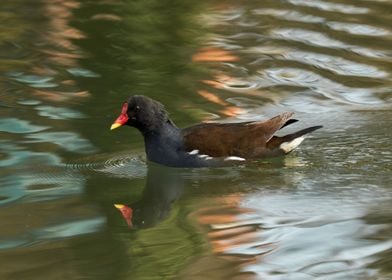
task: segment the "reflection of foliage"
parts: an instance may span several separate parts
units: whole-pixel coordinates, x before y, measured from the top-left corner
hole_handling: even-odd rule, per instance
[[[129,244],[129,248],[127,254],[130,261],[130,267],[127,274],[132,275],[132,279],[154,279],[171,278],[182,270],[192,256],[194,256],[199,248],[195,242],[195,237],[186,227],[186,222],[180,222],[179,219],[186,219],[182,214],[179,208],[175,207],[171,213],[170,217],[155,227],[137,232],[131,239],[129,235],[124,235],[122,238],[125,243]]]
[[[137,90],[146,91],[153,95],[158,94],[162,91],[162,87],[171,90],[175,90],[176,82],[172,80],[177,78],[186,70],[190,55],[183,50],[188,49],[192,44],[192,33],[197,31],[188,26],[193,23],[194,19],[189,18],[189,13],[192,13],[192,6],[182,1],[174,1],[177,3],[167,3],[167,1],[130,1],[128,10],[124,12],[124,22],[127,27],[118,32],[115,37],[125,39],[126,44],[120,45],[117,51],[122,60],[122,65],[127,65],[131,75],[126,75],[132,80],[128,80],[132,84],[131,88]],[[187,48],[183,47],[188,44]]]
[[[4,11],[0,11],[0,16],[2,24],[2,28],[0,30],[0,38],[1,42],[10,41],[14,40],[16,38],[22,33],[24,28],[26,25],[21,24],[23,20],[22,18],[18,17],[16,13],[13,13]]]
[[[77,61],[82,55],[78,49],[71,43],[71,39],[78,39],[84,36],[67,24],[72,17],[73,0],[65,1],[7,1],[0,6],[0,71],[5,73],[13,85],[8,87],[24,87],[23,93],[32,93],[40,98],[59,102],[70,99],[76,96],[80,97],[86,96],[87,92],[80,92],[76,85],[74,78],[87,73],[91,78],[91,73],[84,71],[84,73],[77,72]]]
[[[193,1],[166,1],[151,0],[147,1],[128,1],[125,5],[111,6],[97,6],[93,4],[83,6],[78,12],[80,18],[93,17],[91,11],[118,15],[121,20],[111,21],[96,20],[83,23],[77,27],[88,35],[87,39],[77,43],[90,50],[94,55],[95,61],[84,61],[92,65],[86,65],[87,68],[99,73],[106,77],[93,86],[95,92],[104,91],[103,99],[109,91],[122,97],[116,99],[124,100],[130,94],[143,94],[159,98],[162,102],[166,98],[173,103],[172,96],[182,96],[176,93],[187,92],[187,87],[181,82],[187,74],[191,75],[190,61],[192,53],[197,47],[197,38],[200,34],[201,29],[196,22],[198,13],[199,5]]]
[[[12,1],[8,1],[1,4],[0,17],[0,73],[12,67],[24,65],[30,62],[19,59],[15,53],[20,51],[19,41],[21,43],[23,34],[28,31],[29,25],[25,23],[25,18],[23,14],[19,13],[7,12],[12,11],[20,10],[17,5]]]

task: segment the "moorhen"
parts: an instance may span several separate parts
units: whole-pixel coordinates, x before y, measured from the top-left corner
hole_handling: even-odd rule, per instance
[[[198,167],[221,166],[227,165],[231,162],[251,160],[287,154],[297,147],[304,140],[304,135],[322,127],[323,126],[313,126],[285,136],[275,136],[274,132],[298,120],[291,119],[293,112],[287,112],[265,121],[253,121],[234,123],[203,123],[182,129],[178,128],[169,117],[167,112],[162,104],[148,97],[140,95],[136,95],[131,97],[123,104],[121,113],[111,126],[111,130],[126,125],[136,128],[143,134],[147,159],[153,162],[172,167]]]

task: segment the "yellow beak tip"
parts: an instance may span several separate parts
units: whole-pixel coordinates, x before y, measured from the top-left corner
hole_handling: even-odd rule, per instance
[[[124,205],[122,204],[114,204],[114,207],[118,209],[120,209],[124,207]]]
[[[110,130],[113,130],[121,126],[123,126],[119,123],[113,123],[110,128]]]

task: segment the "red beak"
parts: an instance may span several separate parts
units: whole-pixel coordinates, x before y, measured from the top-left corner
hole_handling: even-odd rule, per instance
[[[127,116],[128,104],[125,102],[122,107],[122,110],[120,115],[119,116],[114,122],[111,126],[110,129],[112,130],[121,126],[125,124],[126,124],[129,119],[128,114]]]

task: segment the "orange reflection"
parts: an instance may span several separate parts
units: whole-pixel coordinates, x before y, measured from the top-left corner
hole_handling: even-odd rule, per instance
[[[229,76],[222,73],[218,73],[214,75],[215,80],[202,80],[203,83],[211,86],[217,89],[221,89],[225,88],[225,84],[229,82],[235,81],[235,79]]]
[[[223,100],[215,94],[204,90],[199,90],[198,93],[200,95],[206,99],[211,102],[219,105],[224,106],[224,109],[219,111],[224,115],[230,117],[240,115],[238,114],[244,113],[242,109],[235,106],[229,105],[229,103]]]
[[[85,38],[83,32],[71,26],[69,22],[74,19],[73,9],[79,8],[81,4],[78,0],[42,0],[43,14],[47,20],[44,27],[45,32],[40,34],[39,41],[41,46],[39,51],[43,53],[42,58],[30,71],[34,74],[42,76],[54,77],[51,81],[53,84],[47,88],[33,89],[33,94],[42,99],[59,102],[64,102],[74,98],[83,98],[89,96],[89,92],[80,90],[77,86],[77,82],[69,75],[65,75],[56,69],[67,69],[80,67],[79,60],[85,56],[78,46],[73,43],[73,40]]]
[[[231,62],[239,60],[239,58],[228,51],[222,49],[210,47],[205,47],[207,48],[201,48],[199,52],[194,55],[193,54],[192,60],[196,62]]]
[[[212,246],[214,253],[229,253],[234,248],[236,248],[241,245],[257,241],[257,231],[255,227],[251,225],[244,224],[244,221],[241,215],[249,211],[234,205],[229,207],[218,207],[201,209],[197,214],[197,219],[198,223],[211,229],[207,234],[207,235]]]
[[[74,58],[80,58],[80,55],[76,53],[78,49],[70,39],[80,39],[85,37],[82,32],[70,26],[69,22],[73,17],[72,9],[78,8],[81,4],[74,0],[44,0],[44,14],[48,19],[49,31],[44,33],[43,36],[46,41],[50,42],[49,50],[44,48],[44,51],[53,55],[48,59],[55,58],[57,55],[64,58],[71,58],[68,60],[62,62],[63,66],[76,66],[76,62]],[[62,50],[57,52],[52,49],[56,46],[61,47]]]
[[[208,243],[211,247],[214,255],[208,258],[208,261],[203,258],[193,265],[193,270],[200,269],[204,269],[206,265],[210,267],[209,271],[213,271],[218,275],[227,273],[228,279],[233,275],[237,275],[238,279],[252,279],[255,275],[245,271],[245,267],[251,264],[257,263],[261,263],[260,256],[274,249],[275,244],[262,243],[260,246],[260,227],[249,219],[255,211],[240,206],[241,195],[235,194],[220,198],[215,200],[213,204],[220,206],[207,207],[201,208],[192,214],[197,223],[207,230]],[[261,248],[258,253],[251,254],[246,250],[256,248]]]
[[[224,198],[225,202],[217,201],[216,203],[223,206],[212,207],[206,208],[202,208],[196,212],[196,218],[199,224],[210,229],[207,235],[215,253],[227,253],[232,249],[242,244],[246,244],[257,240],[257,229],[253,226],[246,223],[243,216],[245,214],[250,214],[253,212],[249,209],[242,208],[238,206],[241,196],[237,195],[234,195]],[[226,205],[228,200],[230,201],[230,205]]]
[[[203,90],[199,90],[198,93],[200,95],[209,101],[213,103],[220,104],[218,105],[226,106],[227,104],[228,103],[224,101],[219,97],[217,95],[207,91]]]
[[[68,92],[55,91],[41,90],[34,90],[33,95],[50,101],[64,102],[68,100],[73,97],[80,97],[84,98],[89,96],[89,92],[87,91],[82,91],[76,92],[78,91]]]
[[[207,47],[199,50],[199,52],[192,56],[192,60],[196,62],[234,62],[240,59],[229,51],[223,49],[211,47]],[[231,104],[230,104],[217,95],[211,92],[204,90],[199,90],[198,94],[210,102],[214,103],[225,108],[219,111],[223,115],[231,117],[236,116],[243,113],[245,111]],[[212,80],[202,80],[203,83],[211,86],[217,89],[221,89],[224,88],[224,82],[233,78],[222,74],[217,74],[216,79]]]

